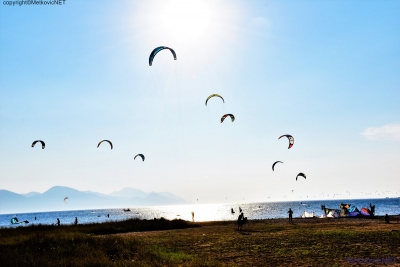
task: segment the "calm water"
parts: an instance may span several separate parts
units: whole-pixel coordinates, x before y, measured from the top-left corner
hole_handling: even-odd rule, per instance
[[[4,214],[0,215],[0,227],[16,227],[10,224],[10,219],[15,216],[21,221],[28,220],[30,224],[55,224],[58,217],[62,224],[73,224],[76,216],[80,224],[87,223],[113,221],[118,221],[130,218],[150,219],[163,217],[167,219],[172,219],[179,218],[185,220],[192,220],[191,212],[193,211],[195,221],[211,221],[236,220],[239,214],[239,207],[241,207],[244,214],[249,219],[287,218],[287,211],[290,207],[294,212],[293,217],[300,217],[304,211],[313,212],[318,216],[322,215],[321,205],[325,205],[328,208],[338,209],[341,202],[356,206],[359,210],[363,207],[369,207],[370,202],[376,206],[375,215],[400,215],[400,198],[392,198],[388,199],[365,199],[343,200],[324,200],[296,202],[284,202],[229,204],[186,205],[172,206],[158,206],[130,208],[131,212],[125,212],[121,209],[78,210],[70,211],[9,214]],[[235,214],[231,214],[231,208],[235,210]],[[109,219],[106,215],[109,214]]]

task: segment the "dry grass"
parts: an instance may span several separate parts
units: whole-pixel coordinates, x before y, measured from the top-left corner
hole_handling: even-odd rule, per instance
[[[235,222],[210,222],[193,224],[181,221],[160,221],[159,225],[153,221],[132,221],[119,223],[57,227],[27,227],[15,229],[0,229],[0,258],[1,266],[376,266],[376,264],[357,264],[346,262],[346,259],[378,259],[395,256],[396,263],[381,266],[400,266],[400,217],[395,217],[390,224],[385,224],[383,218],[373,219],[294,219],[294,224],[288,224],[286,220],[281,219],[252,221],[244,226],[242,231],[237,231]],[[109,233],[106,235],[98,235],[101,233]]]
[[[199,228],[154,232],[119,234],[124,238],[128,239],[135,238],[144,242],[149,245],[161,247],[172,247],[189,255],[194,255],[204,261],[217,266],[358,266],[345,261],[348,259],[378,259],[388,257],[396,257],[397,264],[390,264],[394,266],[400,266],[400,232],[391,230],[400,230],[400,223],[385,224],[383,219],[294,219],[294,224],[288,224],[286,220],[268,220],[252,221],[243,227],[241,232],[237,231],[235,222],[221,222],[199,223]],[[372,264],[362,264],[362,266],[377,266]]]

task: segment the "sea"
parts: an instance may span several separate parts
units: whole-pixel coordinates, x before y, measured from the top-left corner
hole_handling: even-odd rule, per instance
[[[400,198],[385,198],[383,199],[355,199],[333,200],[296,201],[284,202],[244,203],[208,204],[163,206],[131,207],[127,211],[122,208],[118,209],[102,209],[38,212],[7,214],[0,214],[0,227],[7,227],[28,226],[33,224],[54,225],[59,217],[61,225],[70,225],[74,223],[76,216],[79,224],[100,223],[112,221],[120,221],[133,218],[144,219],[164,218],[169,220],[176,219],[199,222],[210,221],[223,221],[236,220],[240,213],[240,209],[249,220],[254,220],[280,218],[288,218],[287,212],[290,207],[293,211],[293,218],[300,217],[304,211],[310,213],[314,212],[316,216],[320,217],[323,213],[321,205],[331,209],[340,209],[340,203],[350,204],[356,207],[360,210],[364,207],[369,208],[370,204],[375,205],[375,216],[384,216],[385,214],[394,215],[400,215]],[[17,217],[19,222],[27,221],[30,223],[15,224],[11,224],[11,218]],[[192,211],[194,215],[192,218]]]

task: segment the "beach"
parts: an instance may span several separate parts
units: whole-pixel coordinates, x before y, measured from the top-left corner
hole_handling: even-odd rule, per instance
[[[390,216],[390,224],[385,223],[384,218],[380,216],[373,218],[310,218],[306,219],[294,218],[292,225],[285,219],[250,220],[239,232],[235,221],[201,222],[190,222],[179,220],[138,220],[125,222],[129,227],[138,224],[134,231],[130,228],[124,229],[119,222],[89,226],[83,225],[39,228],[31,227],[24,227],[16,229],[1,229],[0,234],[1,261],[8,266],[173,266],[378,266],[400,266],[400,216]],[[18,249],[18,242],[27,242],[31,248],[26,250],[25,246]],[[26,231],[32,231],[32,238],[28,239]],[[24,235],[16,233],[21,230],[25,231]],[[45,250],[47,245],[53,248]],[[42,249],[34,248],[42,245]],[[12,254],[19,255],[16,259]],[[160,223],[161,227],[153,225]]]
[[[341,203],[349,203],[360,210],[364,207],[368,208],[370,203],[377,206],[374,214],[377,216],[383,216],[386,214],[398,215],[400,205],[399,198],[382,198],[380,199],[356,199],[295,201],[275,202],[237,203],[201,204],[177,205],[153,206],[139,206],[125,207],[130,209],[130,212],[125,212],[123,207],[119,208],[81,210],[64,210],[43,212],[37,212],[0,214],[0,227],[10,227],[10,219],[15,216],[20,220],[27,220],[33,224],[43,224],[50,225],[56,223],[56,218],[60,219],[62,225],[73,224],[76,216],[79,220],[79,222],[84,224],[91,223],[103,223],[111,221],[121,221],[134,218],[148,220],[162,217],[169,220],[180,219],[190,221],[192,220],[191,212],[194,212],[196,222],[220,221],[227,221],[236,220],[241,209],[249,220],[257,220],[287,218],[287,212],[290,207],[293,211],[293,217],[300,217],[304,212],[313,213],[318,217],[326,213],[321,208],[322,205],[330,209],[340,209]],[[236,213],[230,212],[232,208]]]

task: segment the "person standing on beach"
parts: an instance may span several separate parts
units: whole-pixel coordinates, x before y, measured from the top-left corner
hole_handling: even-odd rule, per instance
[[[75,222],[74,222],[76,226],[78,224],[78,220],[76,216],[75,218]]]
[[[244,216],[243,211],[238,217],[237,223],[238,225],[238,230],[241,231],[243,223]]]
[[[60,221],[58,217],[57,220],[57,225],[60,226]]]
[[[193,211],[191,212],[192,218],[192,222],[194,222],[194,212]]]
[[[386,214],[384,218],[386,223],[390,223],[388,214]]]
[[[293,212],[290,207],[287,213],[289,214],[289,223],[292,223],[292,216]]]

